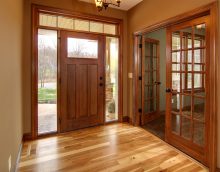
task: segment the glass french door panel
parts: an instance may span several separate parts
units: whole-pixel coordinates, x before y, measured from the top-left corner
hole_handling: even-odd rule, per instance
[[[149,100],[145,101],[144,106],[144,112],[145,114],[149,113],[154,112],[157,110],[156,103],[156,99],[154,98],[150,98],[152,99],[147,99]]]
[[[180,50],[181,48],[181,44],[180,33],[181,32],[177,31],[173,33],[172,36],[172,50]]]
[[[56,132],[57,130],[57,31],[41,29],[39,29],[38,32],[38,134],[43,134],[47,133]]]
[[[187,49],[192,48],[192,27],[188,27],[186,28],[181,30],[182,34],[182,49]]]
[[[191,120],[191,119],[183,117],[182,116],[181,125],[181,136],[189,140],[191,139],[192,135],[191,130],[191,125],[192,127],[191,123],[192,125]]]
[[[157,86],[155,85],[151,85],[153,86],[145,86],[144,93],[144,100],[145,100],[152,99],[150,98],[156,99],[156,92]]]
[[[205,142],[205,124],[201,122],[194,121],[193,137],[193,142],[198,145],[203,146],[204,146]]]
[[[200,25],[196,25],[194,28],[195,37],[194,40],[194,47],[196,48],[200,47],[204,47],[206,43],[205,37],[206,35],[206,25],[204,24],[198,24]]]
[[[176,92],[180,92],[181,89],[180,76],[182,74],[178,73],[172,73],[172,90]]]
[[[111,121],[118,120],[119,104],[119,58],[119,42],[118,38],[112,37],[106,37],[106,58],[105,63],[106,61],[105,76],[105,86],[106,84],[105,91],[105,99],[106,107],[105,112],[106,118],[106,122]]]
[[[180,123],[181,119],[180,121],[180,115],[179,114],[175,114],[171,113],[171,131],[176,134],[179,135],[180,135]]]
[[[206,75],[199,73],[194,73],[194,89],[204,88],[205,83],[205,79],[204,76]]]
[[[181,98],[180,94],[174,94],[176,95],[172,95],[172,99],[171,102],[172,100],[171,107],[171,112],[177,113],[178,112],[179,114],[181,107]]]
[[[191,96],[181,95],[182,99],[182,116],[184,116],[190,118],[191,116],[191,109],[192,111],[191,106]]]
[[[205,98],[200,98],[194,97],[194,105],[193,110],[194,108],[193,113],[193,119],[196,120],[200,121],[201,122],[205,122]]]
[[[180,52],[172,52],[172,62],[175,63],[173,62],[180,63]]]
[[[198,49],[194,50],[194,63],[205,63],[206,50],[204,49]]]

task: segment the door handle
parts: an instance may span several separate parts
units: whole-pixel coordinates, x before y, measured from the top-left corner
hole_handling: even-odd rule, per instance
[[[171,93],[172,89],[170,88],[166,88],[166,93]]]
[[[160,82],[155,81],[155,84],[160,85],[162,83]]]

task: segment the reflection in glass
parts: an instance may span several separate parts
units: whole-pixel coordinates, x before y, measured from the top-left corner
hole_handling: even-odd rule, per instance
[[[205,124],[203,123],[194,121],[194,135],[193,142],[201,146],[204,146],[205,140]]]
[[[185,49],[192,48],[192,28],[190,27],[186,28],[181,30],[181,31],[183,35],[182,38],[182,49]]]
[[[188,96],[182,95],[182,115],[185,116],[190,117],[191,115],[191,96]]]
[[[178,135],[180,135],[180,115],[171,114],[172,118],[171,121],[171,126],[172,132],[173,132]]]
[[[180,63],[180,52],[173,52],[172,55],[172,62],[176,62]]]
[[[172,50],[180,50],[180,33],[178,32],[176,32],[172,34]]]
[[[172,89],[175,91],[180,92],[180,73],[172,73]]]
[[[203,88],[204,84],[203,74],[195,73],[194,76],[194,88]]]
[[[98,58],[98,40],[81,39],[75,38],[69,38],[67,39],[68,53],[68,57],[71,58]]]
[[[205,46],[205,40],[206,30],[206,26],[205,24],[201,24],[194,27],[195,38],[193,39],[195,39],[194,42],[194,47],[196,48]]]
[[[43,134],[57,131],[57,31],[39,29],[38,32],[38,134]]]
[[[171,109],[172,107],[171,111],[176,112],[180,112],[180,94],[175,94],[177,95],[173,95],[172,98],[172,104]]]
[[[118,101],[119,101],[118,97],[119,85],[118,71],[119,65],[118,67],[119,59],[119,42],[118,38],[108,37],[106,39],[106,70],[105,75],[106,88],[105,92],[106,110],[105,109],[106,115],[106,120],[107,122],[110,121],[118,120]]]
[[[191,120],[187,118],[183,117],[182,118],[181,124],[182,126],[182,136],[187,139],[191,139]]]
[[[205,111],[205,99],[203,98],[198,98],[194,97],[194,107],[193,118],[203,122],[205,121],[205,115],[204,117]]]

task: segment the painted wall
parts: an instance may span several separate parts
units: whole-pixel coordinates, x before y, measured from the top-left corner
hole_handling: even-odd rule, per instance
[[[1,137],[0,146],[0,172],[8,172],[8,159],[11,154],[12,166],[13,167],[16,161],[22,138],[22,79],[22,43],[23,9],[23,0],[8,0],[6,1],[1,1],[0,10],[0,21],[2,22],[0,28],[0,56],[1,61],[0,66],[0,76],[1,80],[0,85],[0,139]]]
[[[128,12],[128,47],[130,51],[129,55],[128,68],[128,72],[132,72],[133,70],[133,63],[132,59],[133,51],[132,45],[133,47],[133,38],[132,34],[136,31],[137,31],[151,25],[167,19],[178,15],[191,10],[195,9],[199,7],[215,1],[217,0],[185,0],[180,6],[180,1],[174,0],[145,0],[130,10]],[[128,81],[128,113],[131,118],[132,116],[132,104],[133,106],[132,97],[132,81],[130,78]],[[220,167],[220,124],[218,124],[218,136],[219,134],[218,141],[218,167]],[[219,85],[220,83],[220,76],[218,76],[219,78]],[[220,113],[219,116],[219,122],[220,120]],[[220,10],[220,6],[219,4],[219,8]],[[220,103],[220,99],[219,97],[219,101]],[[220,105],[217,106],[220,107]]]
[[[31,130],[31,3],[43,5],[58,8],[64,9],[72,11],[87,13],[91,14],[123,19],[124,23],[123,38],[123,75],[124,73],[123,80],[124,85],[123,90],[123,99],[125,100],[123,104],[123,114],[127,116],[127,83],[127,29],[127,12],[120,10],[114,9],[110,9],[110,8],[106,11],[98,12],[94,4],[85,3],[83,2],[79,2],[76,0],[61,0],[63,1],[57,0],[26,0],[25,3],[25,12],[24,10],[25,22],[24,29],[25,35],[24,46],[26,47],[25,49],[24,60],[23,62],[25,67],[24,70],[24,85],[24,97],[23,99],[25,107],[24,112],[24,133],[29,133]]]
[[[166,91],[165,93],[166,85],[166,29],[161,29],[161,30],[150,33],[144,36],[147,38],[155,39],[159,41],[160,43],[160,75],[160,79],[159,81],[161,82],[159,96],[160,94],[160,111],[165,111],[166,107]]]

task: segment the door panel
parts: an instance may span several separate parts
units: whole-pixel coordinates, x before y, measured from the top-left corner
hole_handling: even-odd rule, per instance
[[[70,32],[66,32],[62,31],[61,34],[61,88],[61,132],[70,131],[76,129],[97,125],[102,124],[104,112],[103,113],[104,99],[104,85],[103,80],[98,79],[103,77],[104,66],[103,59],[103,40],[102,36]]]
[[[208,156],[208,133],[209,107],[208,109],[209,96],[206,91],[209,87],[209,61],[208,57],[209,47],[209,21],[208,17],[203,17],[177,25],[171,27],[167,29],[167,47],[168,59],[167,77],[167,109],[168,107],[166,118],[167,122],[166,129],[166,138],[168,142],[179,148],[205,164],[208,164],[207,154]]]

